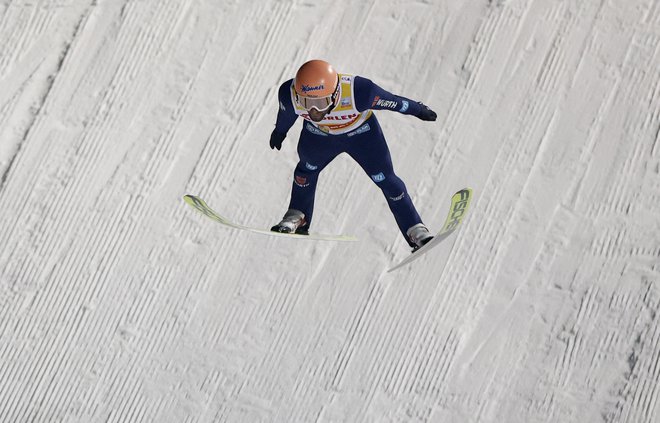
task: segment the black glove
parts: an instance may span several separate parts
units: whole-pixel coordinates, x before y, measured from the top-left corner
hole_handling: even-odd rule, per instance
[[[282,143],[286,136],[280,133],[275,129],[271,134],[270,141],[270,145],[271,149],[275,149],[280,150],[282,145]]]
[[[437,114],[427,106],[419,101],[419,105],[421,106],[421,111],[415,116],[422,120],[427,121],[435,121],[437,118]]]

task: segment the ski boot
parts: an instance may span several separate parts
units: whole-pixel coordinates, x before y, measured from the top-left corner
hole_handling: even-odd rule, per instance
[[[434,237],[430,233],[428,229],[423,223],[419,223],[409,228],[406,233],[408,237],[410,243],[413,248],[412,253],[416,252],[420,248],[429,242]]]
[[[293,233],[305,235],[308,235],[309,224],[306,222],[304,213],[298,210],[293,209],[289,209],[285,214],[282,220],[277,224],[269,229],[274,232],[287,233]]]

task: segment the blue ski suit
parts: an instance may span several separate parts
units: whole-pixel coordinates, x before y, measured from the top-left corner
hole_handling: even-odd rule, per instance
[[[381,128],[372,110],[390,110],[419,117],[424,120],[435,120],[435,113],[421,103],[390,93],[366,78],[339,73],[340,88],[334,107],[322,121],[314,122],[296,100],[292,79],[285,82],[279,87],[279,110],[273,136],[280,138],[280,143],[299,116],[305,118],[297,149],[300,161],[295,168],[289,208],[299,210],[305,214],[305,220],[309,224],[312,220],[316,187],[320,172],[339,154],[346,153],[355,160],[376,185],[381,189],[400,230],[407,242],[414,247],[406,233],[409,228],[422,221],[408,193],[404,182],[395,174],[389,150]]]

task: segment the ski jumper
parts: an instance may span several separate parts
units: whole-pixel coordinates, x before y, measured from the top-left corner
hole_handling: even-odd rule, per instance
[[[383,193],[400,230],[407,242],[414,247],[405,232],[415,224],[421,223],[421,219],[412,202],[403,181],[395,174],[389,150],[380,126],[372,110],[389,110],[416,116],[421,110],[420,104],[407,98],[395,95],[383,89],[368,79],[358,76],[339,74],[339,92],[333,109],[319,122],[312,121],[305,109],[296,103],[293,79],[284,82],[279,89],[279,108],[275,130],[284,136],[300,115],[305,121],[300,135],[297,151],[300,159],[295,169],[289,208],[299,210],[305,214],[305,220],[311,224],[313,212],[316,187],[320,172],[339,154],[346,153],[356,161]]]

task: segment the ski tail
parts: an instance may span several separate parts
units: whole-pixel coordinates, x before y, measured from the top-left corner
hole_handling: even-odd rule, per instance
[[[455,193],[452,197],[449,212],[442,228],[429,242],[405,258],[394,266],[387,270],[389,272],[396,270],[413,261],[418,259],[451,235],[459,226],[467,213],[472,196],[472,189],[466,188]]]
[[[220,222],[226,225],[234,227],[239,225],[234,225],[226,219],[218,214],[206,204],[206,202],[199,197],[192,195],[184,195],[183,200],[188,204],[203,214],[212,219]]]
[[[472,189],[466,188],[457,192],[452,196],[450,210],[443,227],[440,233],[453,232],[461,223],[468,209],[472,196]]]
[[[185,195],[183,198],[186,203],[209,218],[228,227],[271,236],[277,236],[312,240],[333,241],[357,241],[356,237],[348,235],[336,235],[313,233],[304,234],[296,233],[286,233],[274,232],[269,230],[242,225],[234,222],[220,215],[213,209],[200,197],[193,195]]]

